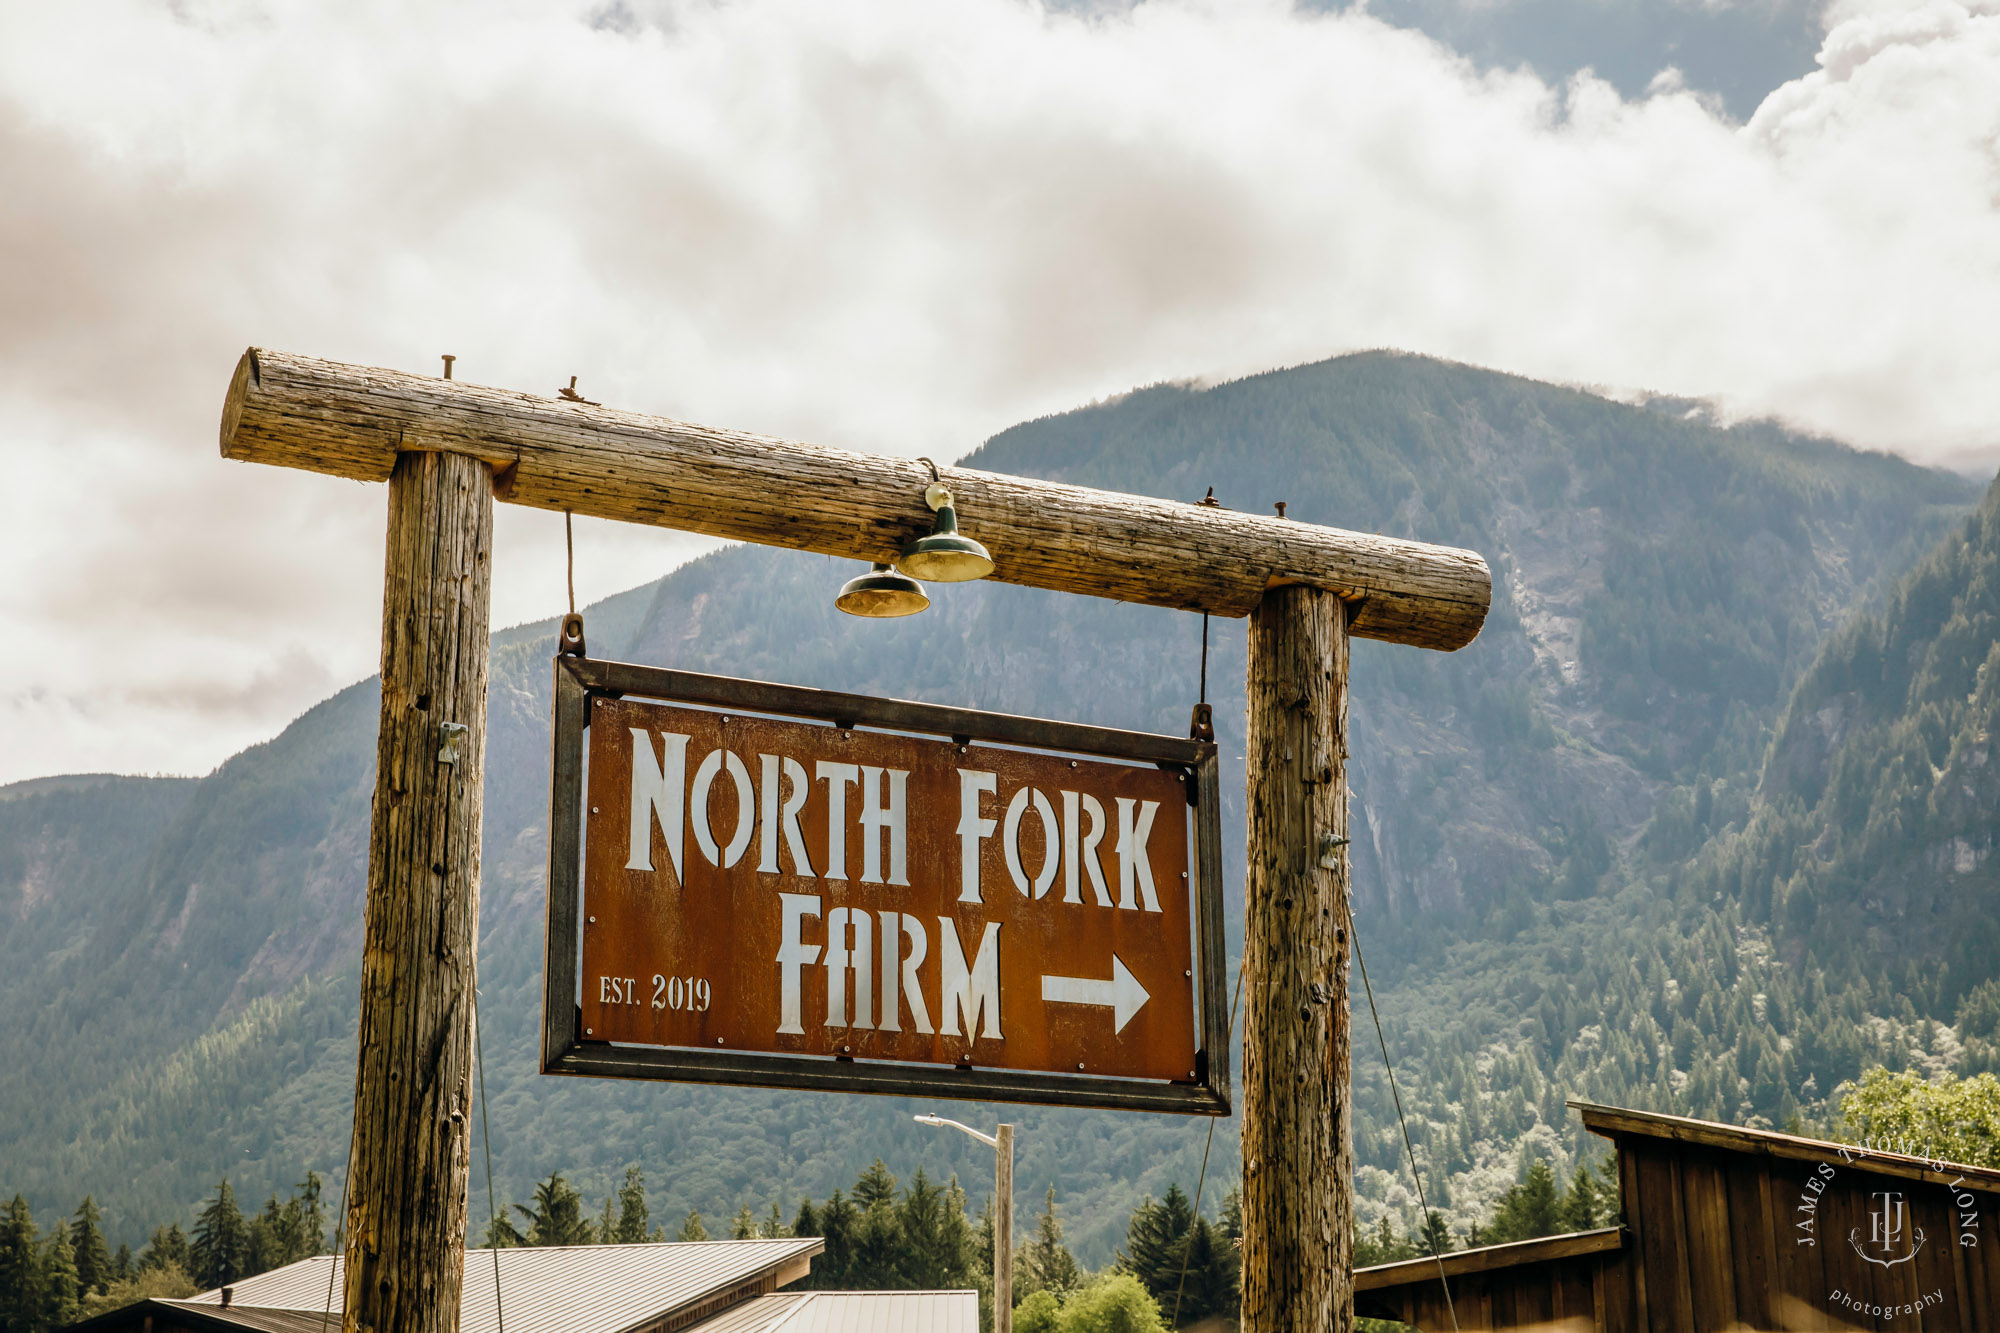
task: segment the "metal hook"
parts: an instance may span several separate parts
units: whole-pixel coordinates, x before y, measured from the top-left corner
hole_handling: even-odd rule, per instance
[[[931,458],[919,456],[916,460],[927,465],[929,469],[932,482],[936,483],[941,482],[941,475],[937,464]]]

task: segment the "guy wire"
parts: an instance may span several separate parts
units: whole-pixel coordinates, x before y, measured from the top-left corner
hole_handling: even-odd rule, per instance
[[[1213,1138],[1215,1118],[1210,1117],[1193,1208],[1194,1219],[1199,1222],[1205,1175]],[[1171,1327],[1178,1327],[1178,1316],[1184,1292],[1185,1281],[1190,1261],[1194,1227],[1191,1223],[1187,1242],[1184,1246],[1183,1263],[1178,1282]],[[1238,978],[1230,1011],[1229,1035],[1232,1043],[1238,1004],[1242,990],[1244,967],[1239,960]],[[1204,615],[1204,630],[1208,618]]]
[[[1419,1201],[1421,1213],[1420,1229],[1436,1263],[1454,1333],[1460,1333],[1448,1280],[1430,1223],[1430,1213],[1401,1101],[1400,1094],[1358,938],[1350,903],[1343,902],[1348,932],[1363,981],[1386,1070]]]
[[[492,1253],[495,1284],[496,1320],[498,1333],[505,1333],[500,1284],[499,1235],[497,1231],[497,1208],[491,1163],[490,1138],[486,1089],[483,1071],[483,1037],[480,1017],[476,962],[474,963],[473,1014],[475,1022],[475,1056],[480,1104],[482,1144],[489,1198],[489,1223],[488,1246]]]

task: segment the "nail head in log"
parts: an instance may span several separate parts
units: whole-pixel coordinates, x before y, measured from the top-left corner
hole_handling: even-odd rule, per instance
[[[907,541],[930,530],[931,515],[922,498],[929,470],[916,460],[832,450],[578,402],[253,348],[238,363],[220,426],[223,456],[368,480],[386,480],[403,451],[442,452],[474,457],[495,467],[497,496],[503,501],[865,561],[894,561]],[[1302,585],[1327,589],[1353,605],[1352,634],[1449,652],[1476,638],[1491,602],[1491,572],[1475,552],[1209,507],[960,468],[943,469],[966,530],[992,550],[1002,582],[1231,617],[1248,616],[1271,586]]]

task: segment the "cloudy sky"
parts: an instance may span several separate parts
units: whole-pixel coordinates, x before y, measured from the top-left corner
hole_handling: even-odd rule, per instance
[[[2000,0],[1384,0],[1349,8],[1244,0],[734,0],[0,2],[0,624],[0,781],[88,770],[200,773],[375,666],[382,489],[218,460],[215,425],[231,367],[249,343],[428,372],[454,352],[462,379],[548,392],[576,373],[590,396],[622,406],[859,449],[955,457],[1011,422],[1161,379],[1229,376],[1366,347],[1394,346],[1563,381],[1701,395],[1923,460],[1991,472],[2000,447]],[[559,611],[561,519],[501,508],[495,625]],[[592,599],[656,576],[700,547],[670,534],[579,523],[579,595]]]

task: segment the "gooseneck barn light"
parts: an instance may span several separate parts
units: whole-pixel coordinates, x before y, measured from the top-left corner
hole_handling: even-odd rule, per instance
[[[934,582],[957,582],[981,579],[993,572],[994,562],[984,545],[958,532],[953,493],[938,477],[936,465],[927,459],[921,459],[931,466],[933,480],[924,492],[925,501],[935,514],[932,532],[907,544],[897,565],[913,577]]]
[[[835,600],[836,607],[846,613],[871,618],[892,618],[910,615],[924,610],[931,604],[923,587],[917,580],[899,572],[886,563],[875,562],[870,572],[848,580],[840,589]]]

